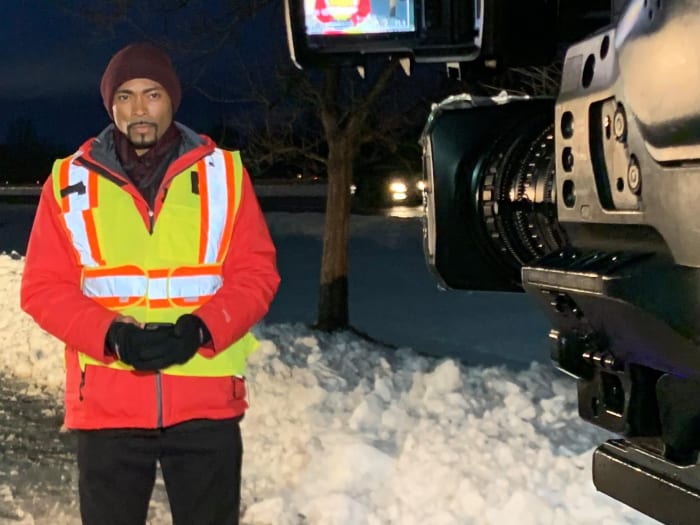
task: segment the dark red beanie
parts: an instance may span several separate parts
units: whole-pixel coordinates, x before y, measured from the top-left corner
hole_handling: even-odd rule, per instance
[[[114,95],[118,87],[127,81],[137,78],[146,78],[160,83],[167,92],[172,102],[173,115],[177,110],[181,100],[181,88],[179,80],[168,55],[157,47],[149,43],[136,43],[123,48],[114,55],[107,66],[101,80],[100,90],[104,105],[109,115],[113,119],[112,110]]]

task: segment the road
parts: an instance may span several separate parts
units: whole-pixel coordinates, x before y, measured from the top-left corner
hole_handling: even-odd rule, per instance
[[[0,253],[16,251],[24,255],[36,209],[37,197],[22,197],[21,199],[13,198],[0,201]],[[264,212],[289,212],[293,213],[306,212],[313,212],[322,213],[325,208],[325,198],[317,196],[297,196],[292,197],[272,196],[259,198]]]
[[[305,212],[312,212],[321,213],[325,211],[326,200],[324,196],[260,196],[259,201],[262,209],[266,212],[290,212],[294,213]]]
[[[0,253],[15,251],[22,253],[26,252],[26,247],[36,207],[36,197],[22,197],[21,199],[11,198],[0,199]],[[325,212],[325,195],[263,195],[259,196],[259,201],[264,212],[277,212],[300,213],[306,212],[321,213]],[[353,211],[353,214],[390,216],[404,218],[416,218],[421,216],[422,210],[421,206],[394,206],[380,209],[360,209],[356,207]]]

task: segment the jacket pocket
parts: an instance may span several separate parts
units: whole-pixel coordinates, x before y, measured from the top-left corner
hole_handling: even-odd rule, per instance
[[[234,376],[231,378],[232,384],[232,395],[234,400],[245,400],[247,392],[245,380],[245,376]]]

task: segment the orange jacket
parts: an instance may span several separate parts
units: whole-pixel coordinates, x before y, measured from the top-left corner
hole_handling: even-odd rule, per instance
[[[247,408],[244,379],[233,377],[187,377],[134,371],[130,372],[103,367],[90,367],[83,373],[80,369],[76,349],[96,359],[107,362],[114,358],[105,356],[105,335],[116,314],[84,295],[80,287],[81,269],[62,221],[49,177],[43,188],[28,246],[21,288],[21,306],[43,329],[66,343],[65,423],[68,428],[81,429],[166,427],[192,418],[222,419],[242,414]],[[228,251],[223,264],[223,285],[208,302],[193,312],[204,321],[212,336],[211,352],[226,348],[241,337],[265,315],[279,284],[275,250],[249,178],[245,173],[240,204]],[[134,205],[144,218],[144,225],[149,223],[149,206],[121,170],[113,152],[110,125],[98,138],[88,140],[81,148],[81,160],[101,175],[113,179],[132,196]],[[164,195],[172,178],[211,152],[215,146],[209,137],[198,136],[183,126],[178,125],[183,135],[183,152],[168,168],[155,201],[152,220],[157,221]]]

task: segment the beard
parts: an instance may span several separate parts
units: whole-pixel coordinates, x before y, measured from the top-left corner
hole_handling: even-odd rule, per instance
[[[158,127],[157,123],[142,121],[132,123],[127,126],[127,133],[126,135],[129,141],[135,148],[142,149],[147,149],[155,145],[158,139]],[[137,132],[134,128],[138,126],[148,126],[149,130],[145,132],[141,131]]]

